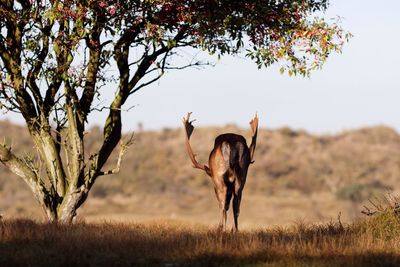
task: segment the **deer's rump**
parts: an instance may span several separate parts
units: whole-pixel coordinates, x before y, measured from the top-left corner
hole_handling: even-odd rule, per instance
[[[239,177],[237,176],[242,173],[247,164],[245,163],[250,161],[249,160],[250,155],[245,138],[240,135],[230,133],[224,134],[217,137],[215,141],[215,148],[220,146],[223,158],[225,162],[225,166],[227,166],[227,173],[229,182],[232,182]]]

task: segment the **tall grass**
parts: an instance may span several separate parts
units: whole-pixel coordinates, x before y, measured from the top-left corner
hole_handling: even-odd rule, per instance
[[[191,226],[172,221],[157,222],[145,224],[127,223],[90,223],[81,222],[71,225],[41,223],[29,220],[0,220],[0,266],[400,266],[400,226],[393,213],[388,213],[348,225],[343,225],[339,222],[307,225],[300,223],[288,228],[277,227],[269,229],[260,229],[241,232],[237,234],[219,233],[215,229],[203,226]]]

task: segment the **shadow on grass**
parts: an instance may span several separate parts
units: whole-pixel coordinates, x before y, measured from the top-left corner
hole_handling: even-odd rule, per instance
[[[363,238],[352,228],[334,224],[315,226],[299,226],[292,230],[276,229],[242,232],[238,234],[220,233],[205,227],[193,228],[175,223],[145,224],[129,224],[107,223],[92,224],[80,223],[68,225],[37,223],[29,220],[9,220],[0,222],[0,266],[163,266],[167,267],[180,266],[400,266],[400,256],[394,251],[386,251],[378,245],[374,245],[368,239],[358,240]]]

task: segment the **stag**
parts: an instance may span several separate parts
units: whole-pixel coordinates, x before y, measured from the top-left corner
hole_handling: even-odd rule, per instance
[[[216,196],[219,206],[221,216],[218,228],[224,232],[226,228],[227,212],[233,195],[233,211],[234,225],[231,231],[238,231],[238,219],[243,188],[245,184],[249,165],[253,163],[254,151],[255,151],[258,127],[258,120],[257,113],[250,123],[253,134],[251,143],[249,147],[247,146],[246,139],[241,135],[230,133],[219,135],[215,140],[214,147],[209,156],[209,166],[198,163],[191,147],[190,142],[190,138],[193,132],[194,128],[190,119],[191,113],[188,113],[186,118],[183,118],[183,123],[185,130],[187,152],[193,164],[193,167],[205,171],[212,179]]]

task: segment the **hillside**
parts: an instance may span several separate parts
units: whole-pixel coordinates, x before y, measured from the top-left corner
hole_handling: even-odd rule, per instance
[[[283,223],[287,224],[300,219],[326,221],[336,217],[340,211],[343,215],[343,219],[349,221],[360,215],[360,209],[371,197],[380,196],[388,190],[398,190],[400,179],[400,135],[392,129],[382,126],[343,132],[336,135],[312,135],[304,131],[297,131],[286,128],[276,130],[260,129],[254,164],[250,168],[243,199],[241,218],[242,225],[247,226]],[[168,217],[192,221],[203,221],[216,224],[218,217],[217,207],[211,181],[200,171],[192,168],[184,147],[184,137],[182,129],[165,129],[160,131],[144,131],[135,134],[135,141],[124,158],[121,173],[111,176],[101,177],[92,190],[92,195],[79,213],[80,217],[88,220],[109,219],[124,220],[122,219],[145,220]],[[32,204],[34,200],[24,183],[0,165],[0,212],[12,217],[25,217],[41,218],[40,206]],[[196,128],[192,138],[192,146],[200,162],[206,162],[216,135],[226,132],[242,133],[250,141],[250,130],[229,125],[222,128]],[[19,154],[27,153],[36,156],[32,144],[24,127],[18,126],[6,121],[0,121],[0,138],[13,146],[14,151]],[[87,134],[87,151],[92,151],[100,145],[101,132],[100,128],[91,128]],[[109,167],[113,165],[111,160]]]

